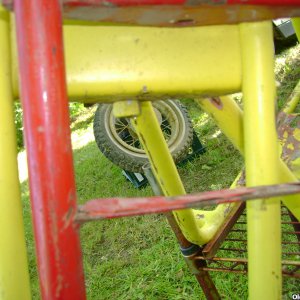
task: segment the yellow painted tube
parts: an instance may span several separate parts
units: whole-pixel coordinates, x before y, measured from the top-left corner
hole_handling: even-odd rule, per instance
[[[68,22],[64,27],[64,48],[65,52],[68,93],[69,98],[83,102],[112,102],[133,99],[151,100],[156,99],[161,100],[179,96],[211,94],[218,95],[233,93],[239,91],[241,87],[241,65],[239,39],[239,33],[237,25],[207,26],[183,28],[174,28],[129,26],[85,26]],[[18,96],[18,72],[16,54],[16,47],[13,47],[13,59],[12,63],[14,92],[16,99]],[[12,43],[15,44],[15,36],[12,34]],[[180,47],[177,46],[180,40]]]
[[[152,168],[152,170],[165,196],[169,196],[182,195],[186,193],[176,168],[176,166],[170,154],[169,150],[162,133],[154,111],[151,102],[141,102],[141,114],[133,119],[132,125],[133,124],[141,142],[149,158]],[[185,237],[190,241],[197,244],[199,237],[199,233],[197,229],[203,225],[203,221],[199,219],[197,223],[195,220],[193,210],[187,209],[173,213]]]
[[[145,151],[146,151],[152,166],[152,170],[165,196],[172,196],[186,194],[174,162],[165,141],[154,111],[150,102],[141,102],[141,114],[133,119],[133,124]],[[211,211],[207,211],[192,209],[187,209],[173,212],[174,215],[184,235],[191,242],[200,245],[207,243],[215,234],[222,223],[230,212],[230,209],[234,206],[231,204],[224,204]]]
[[[14,123],[12,89],[11,85],[10,54],[9,23],[9,15],[0,4],[0,55],[1,59],[0,68],[0,300],[25,299],[31,299],[24,232],[22,216],[22,208],[20,198],[20,191],[18,178],[17,161],[16,138]]]
[[[300,81],[299,81],[294,89],[292,93],[287,101],[287,102],[283,110],[284,113],[288,114],[293,113],[296,108],[300,100]]]
[[[293,26],[297,36],[299,42],[300,40],[300,18],[293,18],[292,21]]]
[[[225,134],[235,147],[237,149],[243,154],[244,150],[244,144],[243,121],[243,112],[235,101],[229,96],[224,96],[217,98],[213,98],[195,99],[195,102],[207,113],[212,116],[215,121],[224,134]]]
[[[207,98],[205,99],[197,99],[195,100],[203,110],[212,116],[222,131],[238,150],[244,155],[244,147],[243,124],[243,112],[231,96],[223,96],[219,98],[219,105]],[[299,195],[283,196],[282,199],[283,202],[294,215],[300,221],[300,206]],[[279,165],[279,174],[281,183],[298,182],[299,180],[286,165],[280,158]],[[292,103],[285,108],[289,111],[293,109],[292,106],[296,103]],[[296,102],[295,98],[293,101]]]
[[[244,105],[244,134],[246,178],[247,186],[253,186],[279,183],[279,155],[275,121],[275,104],[276,94],[274,68],[274,55],[272,26],[271,22],[261,22],[259,23],[244,23],[239,25],[242,50],[242,65],[243,75],[242,86]],[[248,260],[249,295],[249,299],[258,300],[268,298],[281,300],[282,279],[281,266],[281,233],[280,210],[280,201],[275,198],[267,202],[263,200],[249,201],[247,205]]]

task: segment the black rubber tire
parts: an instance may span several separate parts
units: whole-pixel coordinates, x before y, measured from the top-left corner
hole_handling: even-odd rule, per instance
[[[142,167],[149,161],[144,150],[136,148],[136,150],[144,153],[136,153],[125,147],[121,143],[114,137],[115,132],[112,132],[111,125],[117,119],[110,119],[114,118],[112,114],[112,104],[99,104],[95,114],[94,123],[94,132],[95,140],[101,152],[110,160],[121,168],[127,171],[142,173]],[[166,101],[157,101],[153,102],[154,108],[160,112],[165,118],[166,121],[169,118],[168,122],[176,116],[178,123],[177,128],[173,130],[173,135],[176,133],[175,137],[170,138],[168,145],[173,158],[176,163],[185,158],[191,146],[193,137],[193,129],[192,124],[186,109],[179,101],[168,100]]]

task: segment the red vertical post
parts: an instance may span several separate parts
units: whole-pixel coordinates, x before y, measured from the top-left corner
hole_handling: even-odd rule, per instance
[[[42,299],[85,299],[84,280],[78,227],[74,222],[74,217],[76,210],[76,195],[70,135],[63,50],[61,0],[15,0],[14,6],[16,21],[21,96],[24,112],[26,146],[28,153],[29,175],[34,228],[38,260],[38,266]]]

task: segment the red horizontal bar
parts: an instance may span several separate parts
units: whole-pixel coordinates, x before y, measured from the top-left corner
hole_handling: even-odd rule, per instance
[[[242,4],[253,5],[271,5],[269,6],[276,5],[300,5],[300,0],[247,0],[227,0],[227,4],[239,4],[244,5]]]
[[[249,1],[241,0],[222,0],[224,1],[216,0],[109,0],[104,2],[103,0],[64,0],[63,3],[64,5],[75,6],[85,6],[94,5],[107,6],[111,5],[120,6],[132,6],[155,5],[189,5],[193,6],[200,5],[212,5],[229,4],[252,5],[300,5],[300,0],[247,0]]]
[[[105,1],[101,0],[63,0],[62,3],[67,6],[101,6],[105,7],[122,6],[131,6],[166,5],[185,5],[189,6],[208,5],[230,5],[234,4],[243,5],[266,5],[275,6],[279,5],[284,6],[288,6],[292,5],[295,6],[300,5],[300,0],[109,0]],[[2,3],[7,6],[13,6],[14,0],[2,0]]]
[[[116,218],[120,217],[140,215],[154,213],[161,213],[169,211],[189,208],[194,207],[200,207],[225,203],[244,201],[253,199],[266,198],[282,195],[291,194],[296,194],[300,193],[300,183],[291,183],[288,184],[265,186],[247,188],[245,187],[240,188],[206,192],[190,195],[171,197],[156,196],[152,197],[128,198],[111,198],[90,200],[85,204],[79,207],[76,218],[77,221],[82,222],[100,219]]]
[[[177,27],[185,27],[209,25],[230,24],[236,24],[244,22],[256,22],[281,18],[292,18],[300,16],[300,0],[273,1],[269,0],[258,1],[253,0],[245,1],[239,0],[223,1],[219,0],[209,2],[212,4],[216,3],[220,4],[225,3],[230,3],[233,5],[207,5],[208,1],[200,0],[109,0],[105,1],[101,0],[64,0],[63,18],[77,20],[82,20],[92,22],[105,22],[144,26]],[[4,5],[12,10],[14,1],[13,0],[2,0]],[[262,5],[266,3],[270,5]]]

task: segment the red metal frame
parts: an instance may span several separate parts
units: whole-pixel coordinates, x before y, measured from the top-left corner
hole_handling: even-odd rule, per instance
[[[296,6],[300,4],[300,0],[111,0],[107,1],[99,0],[63,0],[63,5],[76,6],[82,6],[99,5],[104,7],[109,5],[124,6],[133,6],[156,5],[217,5],[230,5],[234,4],[245,5],[281,5],[285,6],[290,5],[294,5]],[[11,5],[18,0],[3,0],[4,5]]]
[[[162,213],[182,209],[197,207],[199,208],[211,205],[216,205],[224,203],[243,202],[260,198],[264,198],[264,199],[276,196],[298,194],[300,193],[300,183],[288,183],[286,184],[252,187],[242,187],[234,189],[229,189],[216,191],[202,192],[201,193],[170,197],[156,196],[149,197],[123,198],[115,198],[97,199],[88,201],[83,205],[79,207],[76,219],[79,222],[90,221],[100,219],[107,219],[140,215],[155,213]]]
[[[209,25],[226,24],[234,24],[244,22],[260,21],[281,18],[296,17],[300,15],[299,0],[205,0],[109,0],[105,1],[101,0],[61,0],[64,9],[63,16],[68,19],[74,19],[98,22],[110,22],[146,26],[153,26],[176,27]],[[9,8],[13,8],[14,4],[14,0],[2,0],[2,3]]]
[[[239,0],[110,0],[104,3],[104,0],[63,0],[63,3],[66,4],[75,6],[82,5],[98,5],[107,6],[107,2],[113,5],[120,6],[129,6],[152,5],[209,5],[224,5],[229,4],[229,5],[233,4],[250,5],[298,5],[300,4],[299,0]]]
[[[76,197],[69,123],[65,76],[63,47],[61,7],[58,0],[15,0],[14,6],[16,21],[21,89],[21,97],[24,110],[25,135],[29,161],[29,174],[34,228],[38,259],[38,265],[42,297],[44,299],[85,299],[84,280],[78,227],[73,221],[76,211]]]
[[[270,6],[260,5],[187,5],[161,5],[135,5],[121,6],[108,2],[106,6],[95,3],[86,4],[81,2],[77,4],[65,2],[64,5],[64,17],[68,19],[82,20],[96,22],[108,22],[128,24],[143,26],[181,27],[226,24],[235,24],[245,22],[250,22],[267,20],[281,18],[296,17],[300,15],[300,7],[293,5],[274,5]]]

